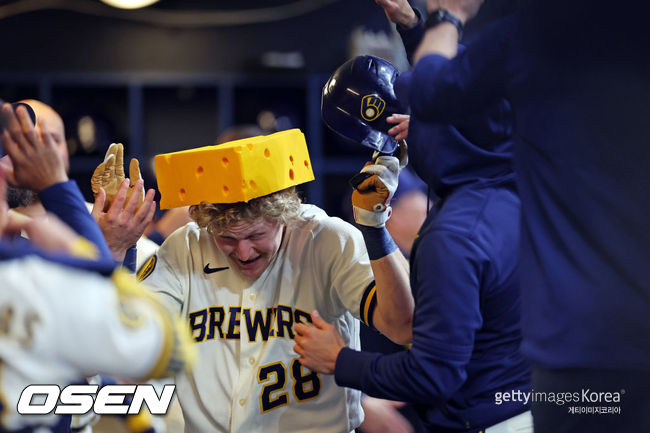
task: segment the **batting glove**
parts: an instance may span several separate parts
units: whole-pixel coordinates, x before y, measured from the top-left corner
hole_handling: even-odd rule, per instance
[[[374,164],[368,162],[360,172],[370,176],[357,185],[352,194],[352,201],[355,221],[361,225],[371,227],[384,227],[386,222],[390,217],[392,213],[390,202],[397,188],[400,168],[400,162],[397,157],[389,156],[378,156]]]
[[[125,179],[125,175],[123,163],[123,155],[124,151],[122,143],[112,143],[106,153],[104,161],[98,165],[93,174],[91,180],[91,185],[94,196],[97,197],[100,188],[103,188],[106,193],[106,198],[103,211],[107,212],[115,198],[120,186]],[[140,195],[139,201],[141,205],[143,200],[142,191],[135,191],[135,184],[141,177],[139,166],[139,162],[136,158],[132,158],[130,162],[129,171],[129,187],[126,198],[124,202],[124,207],[129,202],[129,198],[135,193]]]

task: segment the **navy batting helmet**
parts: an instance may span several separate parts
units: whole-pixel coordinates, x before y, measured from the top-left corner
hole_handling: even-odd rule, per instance
[[[399,72],[392,64],[385,60],[377,57],[366,55],[351,59],[337,69],[325,85],[322,92],[321,111],[322,117],[326,125],[335,132],[343,137],[383,153],[391,154],[396,148],[398,143],[386,132],[393,126],[386,122],[386,118],[395,113],[405,113],[405,108],[396,98],[393,86]]]

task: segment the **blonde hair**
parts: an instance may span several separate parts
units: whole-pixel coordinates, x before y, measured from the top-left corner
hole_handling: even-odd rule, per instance
[[[204,202],[198,205],[190,206],[189,211],[191,218],[202,228],[206,228],[211,235],[220,235],[233,225],[243,221],[252,221],[261,218],[278,224],[290,225],[302,220],[300,213],[300,207],[301,201],[294,186],[274,193],[250,200],[248,203],[240,202],[223,204],[209,203]]]

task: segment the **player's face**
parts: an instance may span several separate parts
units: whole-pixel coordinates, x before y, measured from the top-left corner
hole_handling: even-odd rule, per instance
[[[270,222],[261,218],[250,221],[244,221],[230,226],[223,234],[213,236],[218,247],[228,258],[232,265],[244,275],[252,279],[257,279],[264,271],[272,261],[280,246],[284,230],[284,225]]]

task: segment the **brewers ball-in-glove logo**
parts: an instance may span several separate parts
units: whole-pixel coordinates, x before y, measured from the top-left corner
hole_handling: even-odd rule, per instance
[[[361,101],[361,115],[364,120],[369,121],[373,121],[379,117],[385,109],[386,104],[384,100],[380,97],[374,94],[364,95]]]

